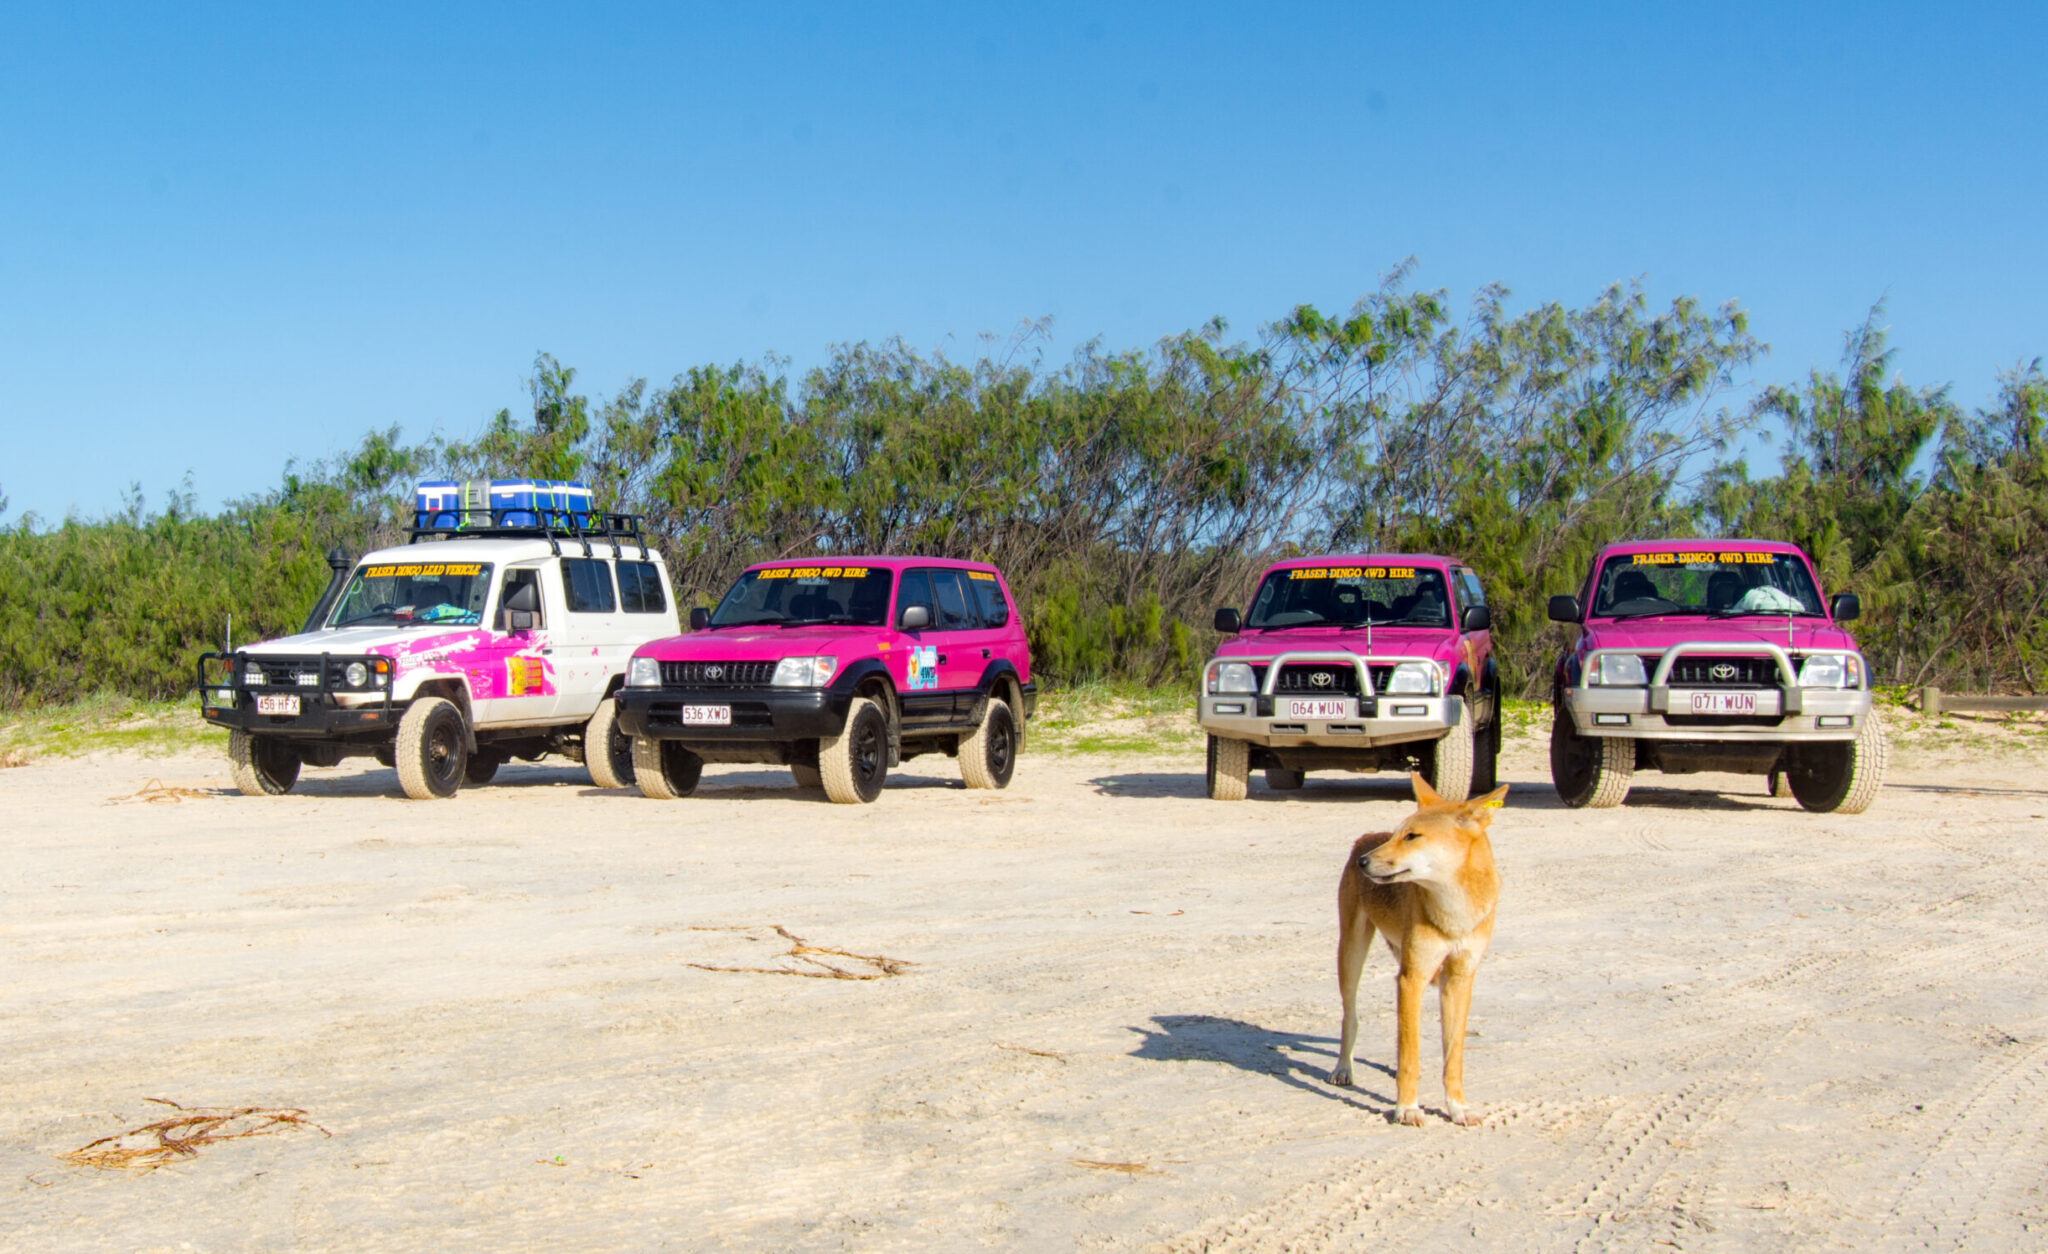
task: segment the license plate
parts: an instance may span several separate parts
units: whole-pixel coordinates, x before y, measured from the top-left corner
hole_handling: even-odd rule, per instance
[[[1751,715],[1758,712],[1757,694],[1753,692],[1695,692],[1690,695],[1690,711],[1695,714],[1716,715]]]
[[[300,697],[295,695],[257,695],[256,700],[256,710],[259,715],[296,716],[301,712]]]
[[[731,707],[727,705],[683,705],[681,711],[681,722],[685,725],[707,725],[726,726],[731,724]]]
[[[1314,700],[1290,699],[1286,701],[1286,717],[1290,719],[1311,720],[1342,720],[1356,718],[1356,708],[1354,702],[1349,698]]]

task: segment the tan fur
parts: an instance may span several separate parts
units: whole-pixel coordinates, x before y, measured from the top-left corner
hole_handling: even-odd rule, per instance
[[[1425,986],[1434,982],[1439,988],[1446,1105],[1452,1122],[1470,1126],[1479,1121],[1463,1102],[1463,1051],[1473,980],[1492,936],[1499,883],[1487,831],[1495,808],[1508,791],[1506,786],[1466,803],[1444,802],[1418,774],[1411,776],[1418,808],[1395,832],[1363,835],[1354,845],[1340,878],[1338,973],[1344,1014],[1338,1060],[1329,1080],[1349,1087],[1357,1027],[1356,993],[1359,979],[1375,933],[1383,935],[1397,962],[1397,1121],[1414,1127],[1423,1124],[1417,1100],[1420,1065],[1420,1017]]]

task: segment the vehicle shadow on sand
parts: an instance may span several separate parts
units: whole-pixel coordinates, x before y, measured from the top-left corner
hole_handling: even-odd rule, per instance
[[[1130,1027],[1144,1038],[1128,1056],[1155,1061],[1217,1061],[1380,1116],[1391,1117],[1395,1105],[1392,1097],[1361,1085],[1373,1072],[1391,1081],[1392,1069],[1361,1057],[1353,1059],[1354,1088],[1346,1090],[1330,1086],[1326,1077],[1335,1060],[1337,1041],[1330,1037],[1275,1031],[1231,1018],[1198,1014],[1152,1016],[1155,1028]]]

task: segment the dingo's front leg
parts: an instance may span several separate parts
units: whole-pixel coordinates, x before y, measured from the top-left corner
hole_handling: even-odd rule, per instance
[[[1422,1114],[1418,1104],[1419,1074],[1419,1020],[1421,1004],[1429,979],[1425,973],[1409,965],[1405,957],[1397,982],[1397,1122],[1414,1127],[1423,1126]]]
[[[1440,1013],[1444,1062],[1443,1078],[1448,1112],[1452,1122],[1464,1126],[1475,1126],[1481,1121],[1465,1106],[1462,1079],[1466,1028],[1477,962],[1455,957],[1447,964],[1440,981]]]
[[[1341,922],[1338,958],[1338,970],[1342,1008],[1341,1037],[1337,1060],[1328,1080],[1334,1085],[1349,1087],[1352,1083],[1352,1067],[1357,1031],[1357,991],[1362,971],[1376,930],[1361,909],[1345,915]]]

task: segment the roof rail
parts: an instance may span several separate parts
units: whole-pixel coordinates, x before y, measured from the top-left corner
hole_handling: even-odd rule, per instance
[[[650,556],[639,515],[528,508],[443,508],[415,510],[415,524],[406,530],[409,545],[427,540],[479,539],[547,539],[555,556],[561,555],[560,540],[580,541],[585,556],[593,556],[592,539],[610,541],[615,555],[620,555],[621,541],[630,541],[638,546],[642,560]]]

